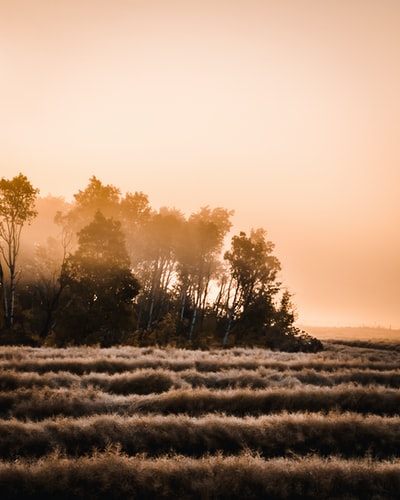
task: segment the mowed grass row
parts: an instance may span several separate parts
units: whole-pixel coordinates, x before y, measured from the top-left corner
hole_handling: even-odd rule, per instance
[[[31,372],[4,371],[0,373],[0,391],[12,391],[17,389],[60,388],[80,387],[81,388],[96,387],[103,391],[115,394],[142,394],[161,393],[172,389],[205,387],[211,389],[247,388],[258,389],[264,389],[274,387],[295,387],[303,384],[330,387],[345,383],[352,383],[365,386],[374,385],[396,388],[400,388],[400,370],[377,371],[373,370],[339,370],[335,372],[319,372],[305,368],[301,372],[290,370],[284,372],[263,368],[254,371],[233,369],[215,372],[199,372],[193,369],[180,372],[175,372],[163,369],[140,369],[136,371],[119,374],[100,373],[96,372],[83,375],[79,375],[68,372],[49,372],[42,374]]]
[[[149,348],[76,348],[66,349],[0,348],[0,468],[0,489],[2,498],[267,498],[397,498],[400,486],[400,424],[400,353],[331,345],[329,350],[316,354],[292,354],[246,349],[207,352]]]
[[[199,372],[216,372],[237,369],[243,371],[248,370],[253,371],[261,368],[284,372],[288,370],[300,372],[306,369],[321,372],[335,372],[339,370],[369,370],[382,371],[399,370],[400,362],[396,361],[362,361],[364,360],[344,361],[337,360],[319,361],[308,360],[302,361],[292,361],[288,362],[269,360],[267,355],[264,360],[255,361],[235,359],[213,360],[208,361],[180,360],[137,359],[129,360],[109,359],[83,360],[68,359],[58,360],[46,360],[40,359],[36,360],[4,361],[0,362],[0,371],[9,370],[20,372],[33,372],[41,374],[48,372],[68,372],[79,375],[95,372],[112,374],[136,371],[142,369],[162,369],[177,372],[193,369]]]
[[[18,390],[11,392],[0,392],[0,417],[4,419],[14,418],[38,420],[58,415],[77,417],[99,414],[118,414],[127,416],[138,413],[145,414],[157,413],[162,414],[187,414],[191,416],[199,416],[209,413],[222,413],[239,416],[251,415],[255,416],[285,411],[292,412],[328,412],[336,410],[342,412],[351,411],[363,414],[398,415],[400,406],[400,390],[376,386],[362,387],[344,384],[331,388],[308,386],[302,386],[298,388],[275,388],[255,390],[245,389],[212,390],[205,388],[172,390],[159,394],[122,396],[103,392],[95,388],[84,389],[78,388]]]
[[[154,457],[169,453],[195,457],[220,453],[225,455],[238,454],[251,450],[266,458],[298,455],[308,455],[310,451],[321,456],[333,455],[350,458],[366,457],[382,460],[396,457],[400,448],[400,420],[396,417],[362,416],[352,413],[344,414],[332,413],[327,415],[300,413],[239,418],[223,415],[208,415],[195,419],[186,415],[121,417],[116,415],[96,415],[92,417],[74,419],[70,418],[48,419],[40,422],[0,421],[0,454],[5,459],[13,460],[23,457],[43,457],[57,449],[67,456],[84,456],[94,451],[103,452],[111,445],[118,446],[121,452],[131,455],[142,453]]]
[[[363,460],[324,459],[320,457],[309,457],[301,459],[277,459],[265,460],[260,457],[249,454],[225,457],[220,455],[196,459],[179,456],[169,456],[150,459],[143,456],[127,457],[116,450],[92,456],[70,459],[54,455],[35,463],[21,461],[10,463],[0,463],[0,479],[2,499],[15,498],[65,499],[76,498],[94,499],[125,498],[133,499],[152,498],[177,498],[181,499],[208,498],[250,499],[255,498],[281,499],[286,498],[330,498],[397,499],[400,488],[400,465],[399,461],[387,462],[373,462],[369,459]]]
[[[61,354],[55,349],[44,348],[40,349],[28,348],[0,348],[0,371],[33,372],[40,374],[51,372],[67,372],[78,375],[88,374],[94,372],[113,374],[149,369],[162,369],[175,372],[194,370],[198,372],[217,372],[235,369],[243,371],[254,371],[262,369],[269,369],[281,372],[291,371],[298,372],[305,370],[333,373],[338,370],[379,371],[394,371],[400,369],[400,354],[396,352],[385,352],[365,349],[339,348],[331,345],[329,350],[316,354],[294,353],[282,353],[256,349],[241,349],[221,351],[189,351],[181,349],[144,349],[127,347],[106,349],[80,348],[63,349]]]
[[[268,349],[245,347],[236,347],[228,349],[221,349],[193,350],[171,346],[161,347],[135,347],[126,345],[101,348],[94,346],[72,346],[63,348],[18,346],[0,346],[0,360],[63,359],[110,359],[131,360],[137,358],[179,359],[200,360],[238,358],[242,359],[255,360],[265,359],[267,352],[269,358],[281,361],[303,360],[311,358],[315,360],[341,359],[350,361],[359,356],[372,361],[380,360],[398,360],[400,355],[397,348],[400,348],[400,343],[386,342],[384,352],[382,352],[382,346],[377,346],[372,342],[364,342],[362,347],[353,345],[349,342],[330,340],[324,341],[325,350],[315,353],[272,351]]]

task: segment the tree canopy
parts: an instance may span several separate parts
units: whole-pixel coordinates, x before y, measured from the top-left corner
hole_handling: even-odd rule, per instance
[[[30,252],[31,260],[25,267],[21,282],[23,287],[18,295],[18,328],[39,341],[58,345],[98,343],[102,345],[125,343],[136,345],[170,344],[193,347],[249,345],[301,350],[319,350],[321,346],[314,343],[294,326],[296,317],[290,294],[279,281],[280,263],[274,253],[274,244],[268,240],[266,231],[262,228],[231,235],[233,211],[220,207],[205,206],[188,216],[175,208],[162,207],[158,210],[152,209],[147,195],[141,192],[123,194],[118,187],[104,184],[93,175],[86,188],[77,192],[72,202],[63,204],[56,198],[49,199],[40,206],[54,207],[54,219],[58,226],[58,233],[52,232],[52,238]],[[22,184],[26,189],[25,203],[15,219],[21,226],[35,216],[33,203],[38,191],[29,188],[25,177]],[[226,251],[226,239],[230,235],[230,248]],[[41,226],[40,213],[35,225]],[[16,181],[11,190],[18,192]],[[42,227],[38,233],[46,233]]]

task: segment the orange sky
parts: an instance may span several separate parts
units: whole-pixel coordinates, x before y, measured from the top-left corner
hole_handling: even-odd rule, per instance
[[[376,325],[400,327],[400,2],[396,0],[201,0],[0,0],[0,176],[11,177],[22,171],[43,194],[70,196],[86,186],[91,175],[121,188],[122,192],[140,190],[149,195],[152,207],[174,206],[189,214],[204,205],[235,209],[234,231],[262,226],[267,230],[283,266],[283,281],[295,295],[300,323],[319,325]]]

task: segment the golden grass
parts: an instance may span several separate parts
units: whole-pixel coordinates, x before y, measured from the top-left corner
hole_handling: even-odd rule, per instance
[[[400,486],[400,461],[373,462],[369,459],[358,460],[326,459],[314,456],[290,459],[282,458],[267,460],[250,453],[226,457],[219,455],[197,459],[172,455],[151,459],[141,456],[129,457],[120,453],[118,449],[111,449],[106,452],[76,459],[63,458],[56,454],[36,462],[0,463],[0,483],[2,487],[2,498],[28,497],[65,499],[76,498],[94,499],[105,498],[174,498],[187,499],[200,498],[204,499],[215,498],[244,499],[255,498],[282,499],[297,498],[334,498],[397,499]]]
[[[83,347],[62,349],[19,347],[1,347],[0,352],[0,498],[242,498],[397,498],[400,490],[400,388],[400,353],[394,349],[371,345],[351,345],[326,342],[326,350],[315,354],[274,352],[260,349],[213,350],[209,352],[178,349],[116,347],[105,349]]]
[[[123,452],[132,455],[143,453],[152,456],[157,456],[170,452],[187,456],[201,456],[214,453],[235,454],[250,450],[265,458],[281,456],[305,456],[312,450],[322,456],[361,457],[368,456],[383,459],[389,459],[396,455],[400,447],[400,421],[398,417],[385,417],[374,415],[363,416],[356,413],[283,413],[271,415],[239,417],[210,413],[202,417],[193,418],[188,415],[137,415],[124,417],[119,415],[98,415],[76,418],[59,417],[36,422],[13,419],[0,421],[0,455],[10,460],[19,457],[38,457],[51,453],[55,447],[69,456],[81,456],[89,453],[94,449],[105,451],[110,444],[117,444]]]

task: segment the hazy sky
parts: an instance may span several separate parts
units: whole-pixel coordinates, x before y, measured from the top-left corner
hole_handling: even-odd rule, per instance
[[[42,193],[68,197],[87,186],[91,174],[126,191],[145,191],[153,207],[174,206],[188,214],[206,205],[235,209],[234,232],[264,226],[283,265],[282,279],[293,293],[301,323],[320,325],[376,325],[400,327],[400,0],[383,0],[0,0],[0,175],[9,178],[22,171]]]

